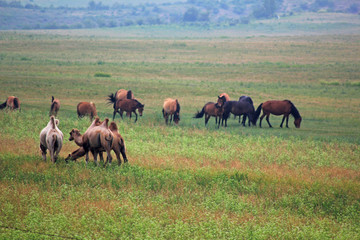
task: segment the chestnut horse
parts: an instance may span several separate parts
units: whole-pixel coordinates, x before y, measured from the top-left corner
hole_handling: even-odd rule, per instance
[[[19,109],[19,111],[21,111],[20,104],[20,102],[18,98],[13,96],[9,96],[6,101],[2,104],[0,105],[0,109],[2,109],[6,107],[10,109],[10,110],[14,110]]]
[[[209,102],[205,104],[200,113],[199,111],[195,114],[194,118],[202,118],[205,114],[205,125],[207,125],[208,121],[210,118],[212,116],[216,118],[216,124],[218,124],[218,129],[223,115],[224,109],[224,104],[226,101],[226,100],[225,96],[220,97],[219,95],[217,103]],[[219,117],[219,121],[217,123],[217,117]]]
[[[260,104],[256,111],[257,116],[259,116],[262,108],[263,112],[263,113],[260,118],[260,122],[259,126],[261,127],[261,123],[263,118],[266,116],[266,120],[270,128],[272,128],[272,126],[269,121],[269,118],[270,114],[279,115],[284,115],[281,123],[280,125],[281,129],[284,121],[286,117],[286,126],[288,129],[288,121],[290,113],[295,119],[294,124],[296,128],[300,128],[300,126],[302,119],[299,112],[292,102],[288,100],[279,101],[275,100],[271,100],[273,101],[268,101]]]
[[[81,118],[88,114],[88,117],[89,115],[91,122],[96,115],[97,117],[97,113],[95,104],[92,102],[80,102],[77,106],[77,113],[79,118]]]
[[[60,108],[60,102],[57,98],[56,100],[52,95],[52,102],[49,114],[49,116],[54,115],[52,116],[56,116]]]
[[[142,116],[144,108],[144,104],[141,104],[138,100],[134,99],[122,99],[124,100],[118,100],[115,105],[114,103],[113,121],[115,118],[115,116],[117,112],[119,113],[122,119],[123,119],[123,113],[124,111],[130,114],[130,120],[131,118],[131,113],[134,113],[136,117],[135,122],[137,121],[138,116],[136,112],[137,109],[138,111],[140,116]]]
[[[219,95],[220,97],[225,96],[226,101],[230,101],[231,100],[228,94],[227,93],[223,93]]]
[[[179,103],[177,99],[167,98],[164,102],[162,112],[165,119],[165,123],[168,124],[168,118],[170,115],[170,124],[172,120],[173,117],[174,119],[175,124],[178,124],[180,120],[180,107]]]

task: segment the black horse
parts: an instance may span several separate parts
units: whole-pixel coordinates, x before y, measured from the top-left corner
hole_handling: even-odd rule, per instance
[[[246,101],[227,101],[226,103],[225,101],[224,107],[223,120],[225,120],[225,127],[227,127],[227,119],[229,118],[230,114],[231,113],[235,115],[236,116],[246,115],[249,117],[249,121],[254,125],[256,126],[257,117],[256,117],[253,105]]]
[[[247,96],[241,96],[239,99],[239,101],[243,101],[247,102],[252,105],[254,109],[255,109],[253,105],[253,101],[252,101],[251,97]],[[245,113],[243,116],[242,125],[245,126],[247,116]],[[248,125],[249,127],[250,125],[250,120],[249,118]],[[240,115],[239,117],[239,124],[240,122]]]

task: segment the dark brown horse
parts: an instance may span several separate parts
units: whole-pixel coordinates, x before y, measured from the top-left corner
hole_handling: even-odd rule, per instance
[[[92,102],[80,102],[77,106],[77,113],[79,118],[81,118],[87,115],[89,116],[91,121],[93,120],[93,118],[97,116],[97,113],[95,104]]]
[[[124,111],[130,114],[130,119],[131,117],[131,113],[134,113],[136,117],[135,122],[137,121],[138,117],[136,110],[138,110],[140,116],[142,116],[144,108],[144,104],[141,104],[138,100],[134,99],[124,99],[122,100],[118,100],[115,105],[114,103],[113,121],[115,118],[115,116],[117,112],[119,113],[122,119],[123,119],[123,113]]]
[[[4,109],[6,107],[11,110],[14,110],[19,109],[19,111],[21,111],[20,104],[20,102],[18,98],[13,96],[9,96],[6,101],[2,104],[0,105],[0,109]]]
[[[170,124],[172,120],[173,117],[174,119],[175,124],[178,124],[180,120],[180,105],[177,99],[167,98],[164,102],[162,112],[165,119],[165,123],[168,124],[168,119],[170,115]]]
[[[57,98],[56,100],[52,95],[52,102],[49,114],[49,116],[54,115],[52,116],[56,116],[60,108],[60,102]]]
[[[231,113],[236,116],[238,116],[245,115],[249,117],[249,119],[253,125],[256,125],[256,122],[257,118],[255,117],[255,113],[253,105],[246,101],[229,101],[224,104],[223,122],[224,120],[225,122],[225,127],[227,127],[227,119],[229,118],[230,114]],[[243,123],[244,125],[245,127],[245,123]]]
[[[253,106],[253,102],[251,98],[252,97],[246,96],[241,96],[239,99],[239,101],[243,101],[247,102]],[[247,116],[245,113],[243,116],[242,125],[245,126],[245,124]],[[250,126],[250,117],[248,121],[248,126]],[[239,124],[240,122],[240,115],[239,117]]]
[[[205,124],[206,126],[211,116],[215,117],[216,119],[216,124],[218,125],[218,129],[223,115],[224,109],[224,104],[226,101],[226,100],[225,96],[220,97],[219,95],[217,103],[209,102],[205,104],[200,113],[199,111],[195,114],[194,118],[202,118],[205,114]],[[219,117],[219,121],[217,123],[217,117]]]
[[[260,118],[260,122],[259,126],[261,127],[261,123],[263,118],[266,116],[266,120],[270,128],[272,128],[272,126],[269,121],[269,118],[270,114],[277,115],[284,115],[281,123],[280,126],[282,128],[285,119],[286,117],[286,126],[288,129],[288,121],[290,113],[295,119],[294,124],[296,128],[300,128],[300,126],[302,119],[299,112],[292,102],[288,100],[279,101],[275,100],[271,100],[273,101],[268,101],[260,104],[256,111],[257,116],[259,116],[262,108],[263,112],[263,113]]]

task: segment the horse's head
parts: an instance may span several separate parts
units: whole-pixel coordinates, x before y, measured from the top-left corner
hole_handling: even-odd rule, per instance
[[[70,134],[69,141],[72,141],[77,137],[81,136],[80,131],[77,129],[72,129],[69,134]]]
[[[224,96],[220,96],[222,97],[218,96],[217,105],[218,108],[224,107],[223,106],[226,101],[226,97]]]
[[[175,124],[178,124],[180,120],[180,113],[179,112],[175,112],[174,116],[174,120]]]
[[[301,117],[296,119],[295,118],[294,124],[296,128],[300,128],[300,123],[301,125],[302,118]]]
[[[144,104],[139,104],[138,107],[138,111],[140,116],[142,116],[144,108]]]

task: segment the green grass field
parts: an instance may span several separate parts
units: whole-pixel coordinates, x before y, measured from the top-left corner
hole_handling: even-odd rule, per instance
[[[22,104],[21,112],[0,111],[0,239],[50,239],[68,237],[76,239],[335,239],[356,239],[360,234],[360,82],[360,35],[330,35],[229,37],[193,38],[148,38],[116,37],[116,30],[92,30],[80,36],[72,31],[56,31],[50,32],[0,32],[0,99],[2,103],[10,94],[19,97]],[[135,124],[127,118],[121,120],[118,115],[115,120],[126,142],[129,164],[119,166],[115,163],[105,168],[96,166],[91,162],[86,166],[84,159],[66,164],[64,158],[78,146],[68,140],[70,130],[75,127],[84,132],[90,124],[89,119],[77,119],[76,106],[79,101],[94,101],[100,118],[112,118],[112,106],[106,104],[106,96],[122,88],[132,90],[139,101],[145,104],[144,114]],[[216,129],[213,118],[205,128],[203,119],[192,119],[193,115],[209,101],[215,101],[222,92],[227,92],[234,101],[242,95],[252,96],[255,107],[266,100],[289,99],[295,104],[303,118],[301,129],[295,129],[291,116],[288,129],[279,128],[282,117],[271,116],[272,130],[263,120],[263,127],[242,127],[237,120],[229,119],[227,128]],[[64,144],[58,164],[42,161],[39,149],[39,133],[49,120],[51,96],[60,99],[59,127],[64,134]],[[181,120],[178,126],[165,126],[161,111],[163,102],[167,97],[177,98],[181,105]]]

